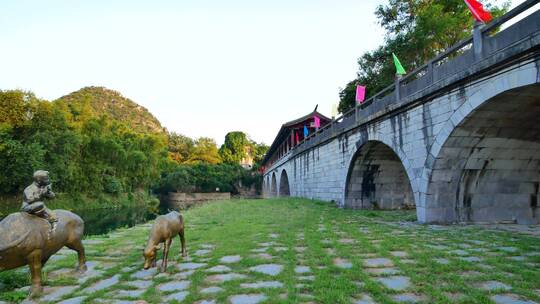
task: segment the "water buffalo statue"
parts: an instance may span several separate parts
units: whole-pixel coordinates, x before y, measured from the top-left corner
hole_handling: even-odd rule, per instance
[[[164,243],[163,256],[161,267],[162,272],[166,271],[169,250],[173,239],[176,235],[179,235],[181,243],[181,251],[182,257],[186,257],[186,247],[184,233],[184,221],[182,215],[175,211],[173,211],[167,214],[157,217],[152,227],[148,241],[143,253],[145,259],[144,268],[145,269],[156,266],[156,252],[160,243]]]
[[[0,222],[0,271],[12,269],[26,265],[29,265],[31,276],[32,285],[31,290],[31,296],[37,296],[42,292],[41,277],[41,269],[51,256],[65,246],[77,252],[79,263],[77,269],[82,272],[86,270],[84,248],[82,242],[84,230],[84,222],[79,216],[71,212],[63,210],[54,210],[57,220],[53,229],[46,219],[23,212],[15,213],[9,215]]]

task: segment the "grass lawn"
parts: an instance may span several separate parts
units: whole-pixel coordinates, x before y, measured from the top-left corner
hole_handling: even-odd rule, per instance
[[[517,233],[490,230],[476,226],[432,226],[415,224],[415,211],[358,211],[338,209],[327,203],[302,199],[242,200],[212,203],[183,212],[187,224],[186,233],[189,257],[181,260],[178,237],[173,241],[168,272],[164,274],[142,270],[142,252],[151,224],[120,230],[105,236],[91,238],[85,241],[90,270],[83,276],[71,272],[76,264],[76,255],[65,248],[50,261],[45,269],[46,287],[41,302],[88,303],[135,303],[141,300],[151,303],[395,303],[403,302],[434,303],[540,303],[540,239]],[[29,278],[25,269],[0,273],[0,300],[18,302],[24,299]]]

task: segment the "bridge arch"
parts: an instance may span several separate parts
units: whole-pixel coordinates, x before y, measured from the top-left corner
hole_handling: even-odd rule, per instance
[[[398,154],[388,145],[380,141],[371,140],[361,146],[356,152],[349,163],[349,167],[345,184],[345,190],[344,207],[355,209],[391,209],[410,208],[415,206],[413,191],[408,174]]]
[[[540,99],[540,84],[529,85],[508,89],[509,82],[504,82],[500,87],[490,86],[493,90],[489,92],[483,91],[472,96],[458,109],[437,137],[430,152],[434,160],[426,166],[431,173],[425,184],[425,207],[419,215],[426,222],[493,222],[510,221],[525,224],[540,224],[539,198],[540,194]]]
[[[272,174],[271,180],[270,193],[270,197],[276,197],[278,193],[276,177],[276,175],[274,171]]]
[[[265,176],[263,179],[263,197],[268,197],[270,191],[270,187],[269,176]]]
[[[285,169],[283,169],[280,176],[279,183],[279,196],[282,197],[289,197],[290,195],[290,185],[287,173]]]

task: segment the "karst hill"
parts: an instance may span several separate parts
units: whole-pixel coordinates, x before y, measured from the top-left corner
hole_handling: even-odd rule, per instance
[[[117,120],[127,125],[134,131],[142,133],[164,133],[165,130],[155,116],[154,116],[145,108],[128,98],[122,96],[119,92],[102,87],[89,86],[59,98],[55,102],[66,107],[67,112],[72,114],[71,118],[74,122],[83,120],[87,117],[98,117],[106,114],[110,119]]]

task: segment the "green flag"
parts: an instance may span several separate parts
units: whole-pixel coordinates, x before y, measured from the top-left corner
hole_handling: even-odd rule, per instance
[[[396,74],[401,75],[403,75],[407,73],[401,64],[397,56],[393,53],[392,52],[394,62],[396,69]]]

